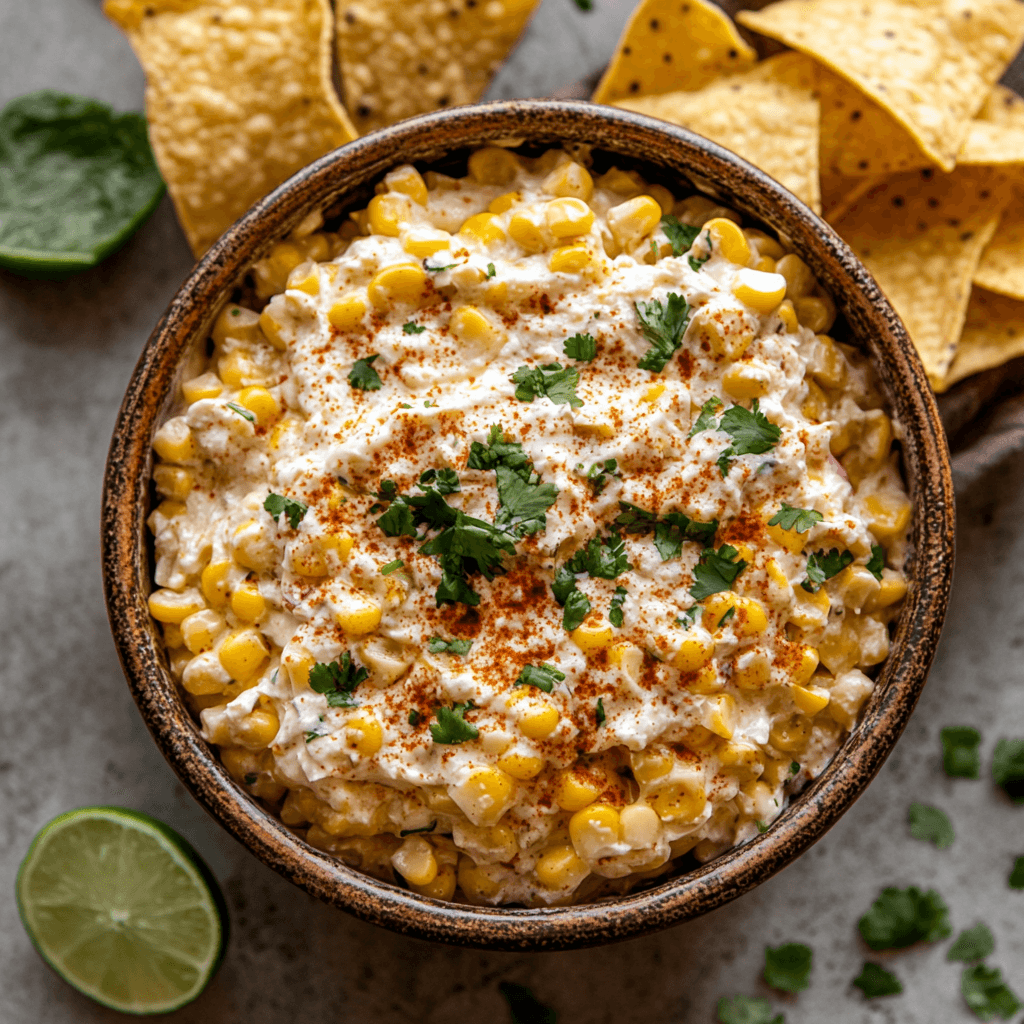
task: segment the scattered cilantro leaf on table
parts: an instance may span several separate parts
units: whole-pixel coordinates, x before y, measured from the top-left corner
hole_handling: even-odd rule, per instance
[[[870,962],[865,962],[861,973],[852,983],[855,987],[860,988],[865,998],[869,999],[879,997],[899,994],[903,992],[903,986],[896,976],[878,965]]]
[[[1024,803],[1024,739],[1001,739],[997,742],[993,756],[992,775],[993,781],[1002,788],[1014,803]]]
[[[910,805],[908,812],[908,823],[912,837],[919,840],[932,842],[940,849],[946,849],[955,841],[955,832],[948,816],[938,808],[915,802]]]
[[[683,297],[675,293],[669,293],[664,304],[655,299],[648,302],[638,302],[634,304],[644,338],[650,343],[651,347],[638,362],[638,367],[657,373],[662,371],[681,345],[683,335],[689,321],[690,307]]]
[[[596,356],[597,346],[596,339],[588,333],[578,333],[565,340],[563,350],[565,357],[580,361],[590,361]]]
[[[422,325],[417,325],[414,321],[410,321],[403,324],[402,328],[403,332],[409,335],[418,334],[425,332],[426,327]]]
[[[507,1001],[511,1015],[511,1024],[557,1024],[557,1013],[538,1001],[529,987],[505,981],[499,983],[498,989]],[[582,4],[577,0],[582,9],[589,10],[589,6],[582,8]]]
[[[886,557],[885,548],[879,545],[871,545],[871,557],[865,567],[874,575],[877,580],[881,581]]]
[[[820,550],[807,556],[806,577],[801,583],[801,587],[806,591],[812,593],[817,593],[825,582],[835,576],[854,561],[854,555],[847,549],[841,552],[836,548],[832,548],[827,552]]]
[[[552,403],[558,405],[567,404],[574,408],[580,408],[584,403],[575,393],[579,382],[579,372],[575,367],[567,366],[563,368],[560,363],[555,362],[531,368],[524,365],[519,367],[511,376],[512,382],[516,384],[515,397],[523,402],[531,403],[539,396],[547,397]]]
[[[866,944],[873,950],[901,949],[920,941],[933,942],[949,936],[952,932],[948,920],[948,909],[939,894],[933,890],[923,893],[916,887],[911,886],[904,890],[892,887],[883,890],[870,909],[858,922],[858,928]]]
[[[379,390],[383,387],[382,380],[371,364],[379,357],[379,352],[364,358],[356,360],[346,379],[352,387],[360,390],[371,391]]]
[[[428,649],[430,653],[450,653],[454,655],[461,656],[468,654],[472,646],[473,641],[462,639],[445,640],[437,635],[428,639]]]
[[[326,696],[329,707],[339,707],[348,708],[358,706],[354,696],[354,691],[360,683],[368,679],[369,673],[366,668],[355,664],[349,652],[345,650],[338,661],[314,664],[309,671],[309,683],[313,690]]]
[[[555,682],[562,681],[566,678],[565,674],[553,666],[547,663],[543,663],[538,666],[530,665],[525,665],[513,685],[518,686],[531,686],[539,689],[547,693],[551,693]]]
[[[436,723],[431,723],[429,727],[434,742],[438,744],[453,745],[478,738],[479,734],[478,728],[464,719],[465,712],[475,707],[471,701],[465,703],[454,703],[451,708],[442,706],[435,710]]]
[[[975,1015],[984,1021],[990,1021],[995,1015],[1005,1020],[1010,1018],[1021,1008],[1022,1004],[1014,992],[1004,982],[999,968],[989,967],[983,964],[964,967],[961,978],[961,991],[968,1006]]]
[[[272,493],[264,501],[263,507],[277,523],[282,513],[284,513],[291,528],[296,529],[308,510],[308,506],[302,502]]]
[[[691,438],[702,432],[713,429],[717,429],[717,410],[721,408],[723,404],[719,398],[712,396],[701,407],[701,411],[687,437]]]
[[[808,946],[796,943],[790,943],[775,947],[766,947],[765,958],[764,979],[769,986],[778,990],[793,993],[800,991],[808,987],[814,952]]]
[[[728,433],[732,439],[732,444],[720,454],[717,464],[722,476],[727,477],[733,458],[748,454],[762,454],[772,449],[781,438],[781,428],[770,422],[760,410],[758,399],[754,399],[750,410],[738,405],[734,405],[724,412],[719,422],[718,429]]]
[[[1024,890],[1024,856],[1020,856],[1015,859],[1014,865],[1008,879],[1008,884],[1011,889]]]
[[[941,736],[943,751],[943,766],[946,775],[950,777],[976,779],[980,778],[980,733],[972,727],[962,726],[954,726],[942,729]]]
[[[958,937],[947,952],[947,960],[968,962],[980,960],[991,954],[995,947],[995,941],[991,931],[984,923],[980,923],[973,928],[963,931]]]
[[[774,1009],[766,999],[738,995],[730,999],[723,998],[718,1001],[716,1014],[719,1024],[784,1024],[784,1017],[781,1013],[775,1014]]]
[[[624,620],[623,605],[628,595],[626,588],[621,586],[616,588],[610,604],[609,615],[609,620],[614,626],[622,628]]]
[[[715,593],[729,590],[740,573],[747,567],[748,563],[739,557],[739,551],[731,545],[722,544],[717,551],[709,547],[702,551],[699,562],[693,569],[694,582],[688,590],[696,601],[701,601]]]
[[[798,533],[808,532],[815,524],[823,521],[824,517],[821,512],[811,509],[805,509],[793,507],[782,501],[780,511],[767,521],[769,526],[779,526],[785,530],[792,530]]]
[[[661,217],[660,226],[671,244],[673,257],[679,257],[690,249],[700,233],[700,228],[681,223],[675,215],[667,214]]]

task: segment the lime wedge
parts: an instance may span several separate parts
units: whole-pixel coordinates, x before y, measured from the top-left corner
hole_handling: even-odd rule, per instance
[[[28,935],[44,959],[69,984],[105,1006],[123,1012],[151,1014],[175,1010],[197,997],[220,965],[227,937],[229,918],[216,880],[194,850],[173,830],[147,815],[110,806],[78,809],[56,817],[37,834],[20,868],[16,883],[18,908]]]

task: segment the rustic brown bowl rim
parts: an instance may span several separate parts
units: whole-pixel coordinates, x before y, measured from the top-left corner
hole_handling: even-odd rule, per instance
[[[583,947],[631,938],[690,919],[725,904],[773,875],[819,839],[859,796],[892,749],[919,697],[939,638],[953,571],[954,503],[947,446],[925,372],[901,322],[865,268],[829,226],[772,179],[733,154],[689,131],[631,112],[576,101],[516,100],[456,108],[417,117],[358,139],[301,170],[253,208],[216,242],[184,282],[143,349],[118,415],[106,466],[102,510],[103,575],[111,629],[131,692],[155,741],[184,784],[215,819],[268,865],[315,896],[366,920],[418,938],[489,949],[550,949]],[[825,770],[764,834],[702,866],[645,891],[576,906],[539,909],[476,907],[433,900],[365,875],[306,844],[248,796],[231,779],[201,736],[169,674],[145,600],[150,590],[150,556],[145,532],[151,465],[150,440],[173,387],[181,357],[252,263],[312,210],[342,199],[398,163],[436,160],[455,150],[511,138],[543,143],[586,142],[718,193],[736,208],[783,232],[833,295],[854,336],[870,352],[902,429],[903,456],[914,505],[914,555],[909,592],[887,661],[861,721]]]

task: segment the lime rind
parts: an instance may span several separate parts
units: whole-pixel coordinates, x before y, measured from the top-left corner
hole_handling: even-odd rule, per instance
[[[68,812],[55,818],[38,833],[20,867],[16,884],[18,910],[29,937],[44,960],[72,987],[110,1009],[136,1014],[164,1014],[187,1004],[200,994],[222,962],[228,935],[228,912],[215,878],[193,848],[171,828],[143,813],[113,807],[91,807]]]

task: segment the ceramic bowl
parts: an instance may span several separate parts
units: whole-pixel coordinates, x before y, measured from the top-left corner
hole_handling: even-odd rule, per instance
[[[953,570],[954,503],[946,443],[925,373],[903,326],[869,274],[831,228],[768,176],[725,150],[685,130],[640,115],[586,103],[559,101],[509,101],[452,109],[414,118],[350,143],[302,170],[257,205],[221,237],[185,281],[145,346],[119,412],[106,469],[102,519],[105,590],[112,630],[132,694],[158,746],[189,790],[214,817],[261,860],[309,892],[368,921],[423,939],[494,949],[572,948],[621,940],[679,923],[721,906],[772,876],[820,838],[859,796],[892,750],[922,690],[939,638]],[[145,523],[150,507],[151,442],[191,346],[206,337],[215,314],[254,262],[314,208],[362,206],[383,173],[401,162],[448,166],[469,149],[498,140],[533,144],[586,143],[657,180],[688,183],[783,234],[835,299],[850,340],[869,352],[900,425],[903,464],[914,507],[910,587],[887,660],[862,718],[826,769],[791,804],[766,833],[702,866],[682,871],[641,891],[588,904],[544,909],[484,908],[433,900],[358,872],[304,842],[238,787],[217,760],[179,694],[145,601],[151,588],[152,554]]]

